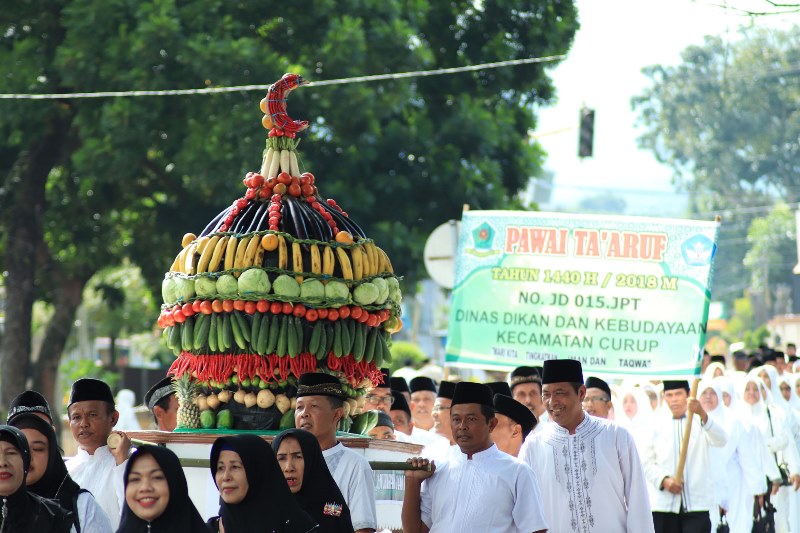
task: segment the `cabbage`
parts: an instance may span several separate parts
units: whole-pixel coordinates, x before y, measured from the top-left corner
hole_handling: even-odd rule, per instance
[[[162,298],[164,303],[168,304],[172,304],[177,300],[178,296],[177,288],[175,278],[169,277],[164,279],[162,283]]]
[[[353,298],[359,305],[369,305],[376,301],[379,295],[379,290],[377,286],[370,282],[366,282],[356,287],[353,293]]]
[[[216,296],[216,284],[215,280],[209,277],[203,277],[196,278],[195,285],[195,290],[198,297],[208,299],[212,298]]]
[[[300,296],[300,286],[293,277],[285,274],[280,275],[274,280],[273,285],[274,291],[276,295],[295,298]]]
[[[185,302],[194,297],[195,293],[195,284],[194,280],[185,278],[175,278],[176,286],[176,291],[178,296],[181,300]]]
[[[217,293],[221,296],[238,297],[238,284],[236,278],[228,273],[219,277],[216,283],[216,287]]]
[[[300,296],[305,299],[322,299],[325,295],[325,288],[321,281],[314,279],[306,279],[300,287]]]
[[[389,294],[389,290],[388,285],[385,279],[381,278],[375,278],[370,282],[377,287],[379,292],[378,296],[374,302],[379,305],[384,303],[387,299]]]
[[[238,280],[238,291],[243,297],[247,294],[265,295],[269,293],[271,285],[267,273],[263,270],[259,268],[250,268],[242,273]]]
[[[325,298],[331,300],[336,299],[349,301],[350,297],[350,292],[348,287],[345,283],[331,279],[325,286],[324,291]]]

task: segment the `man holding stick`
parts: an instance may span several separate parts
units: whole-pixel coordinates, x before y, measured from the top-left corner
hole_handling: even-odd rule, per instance
[[[709,418],[699,401],[689,394],[689,385],[687,381],[664,381],[664,400],[670,409],[657,418],[653,426],[653,438],[648,440],[642,454],[644,468],[647,479],[656,489],[652,504],[655,533],[708,533],[711,527],[709,511],[714,508],[714,493],[713,480],[709,458],[709,447],[723,447],[727,441],[724,429]],[[684,446],[688,428],[688,443]]]

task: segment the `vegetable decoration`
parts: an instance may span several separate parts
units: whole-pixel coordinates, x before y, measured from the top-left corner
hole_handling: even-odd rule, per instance
[[[164,304],[158,320],[167,343],[177,356],[169,372],[177,378],[191,381],[194,387],[187,395],[200,410],[200,416],[185,417],[204,428],[279,429],[292,425],[297,378],[304,372],[326,372],[339,377],[348,396],[342,429],[348,429],[353,417],[360,415],[354,427],[369,427],[362,415],[365,393],[381,381],[380,367],[391,362],[391,335],[402,328],[400,317],[401,292],[389,258],[333,199],[322,199],[313,174],[299,170],[296,135],[308,127],[308,121],[293,120],[287,113],[286,99],[292,90],[309,82],[295,74],[287,74],[271,86],[260,105],[269,134],[259,172],[248,172],[243,180],[247,192],[215,216],[198,235],[187,233],[161,287]]]

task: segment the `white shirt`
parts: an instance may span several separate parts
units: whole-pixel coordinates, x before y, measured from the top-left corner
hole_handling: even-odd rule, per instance
[[[124,487],[123,478],[127,460],[118,466],[107,445],[98,448],[93,455],[88,454],[85,450],[79,449],[76,456],[68,459],[65,464],[72,479],[81,487],[91,492],[97,503],[107,516],[114,531],[118,528],[124,500]]]
[[[726,434],[721,425],[709,417],[706,424],[702,424],[699,416],[693,416],[692,425],[683,477],[684,489],[681,494],[675,495],[668,491],[659,489],[664,478],[675,476],[687,418],[674,419],[670,411],[665,409],[655,416],[652,426],[653,434],[645,443],[645,447],[642,452],[642,460],[647,480],[655,489],[651,506],[654,512],[680,513],[682,500],[685,509],[690,512],[715,510],[714,486],[711,465],[709,461],[709,453],[722,453],[721,448],[710,452],[709,447],[723,447],[726,443]]]
[[[545,412],[538,416],[535,415],[537,419],[537,425],[533,428],[533,433],[541,433],[550,423],[549,415],[546,410]]]
[[[87,493],[80,493],[77,499],[77,505],[78,519],[81,529],[81,533],[109,533],[114,531],[110,521],[106,514],[98,504],[93,496]],[[77,531],[73,525],[72,531]]]
[[[412,430],[410,437],[412,443],[424,446],[427,446],[438,441],[443,440],[448,441],[435,433],[433,431],[421,429],[415,426]]]
[[[432,533],[464,533],[471,532],[494,533],[530,533],[548,528],[542,511],[541,498],[536,477],[529,467],[516,459],[502,452],[493,444],[489,449],[476,453],[469,459],[461,452],[457,458],[436,468],[434,474],[423,482],[421,490],[421,517]]]
[[[323,455],[330,471],[345,499],[350,511],[352,523],[354,530],[365,529],[377,529],[377,515],[375,499],[375,485],[370,464],[362,455],[343,446],[339,441],[335,446],[323,451]]]
[[[628,431],[613,422],[584,414],[584,419],[571,436],[566,428],[550,422],[540,433],[529,434],[518,456],[531,466],[541,483],[545,515],[551,526],[551,531],[559,533],[652,533],[654,529],[646,483],[638,453],[633,438]]]

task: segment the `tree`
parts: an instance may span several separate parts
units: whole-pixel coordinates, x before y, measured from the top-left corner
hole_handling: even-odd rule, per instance
[[[742,39],[728,44],[719,37],[706,37],[704,45],[688,47],[682,54],[683,63],[675,67],[651,66],[643,71],[652,81],[652,85],[632,102],[646,131],[639,139],[641,146],[652,151],[660,161],[673,167],[675,184],[691,194],[690,215],[710,219],[715,213],[723,216],[716,267],[714,297],[729,302],[747,286],[743,260],[746,250],[746,236],[752,220],[760,214],[766,213],[777,198],[791,204],[800,200],[800,167],[797,162],[800,151],[800,88],[797,84],[795,66],[800,58],[800,29],[794,28],[788,31],[742,30]]]
[[[56,365],[87,282],[95,272],[128,258],[139,266],[152,288],[158,285],[185,231],[198,231],[219,210],[243,192],[240,181],[246,170],[257,168],[266,134],[260,125],[256,93],[228,93],[210,96],[0,102],[0,176],[0,260],[7,275],[7,323],[0,368],[0,409],[17,391],[24,375],[52,395]],[[204,2],[93,0],[22,0],[5,6],[0,16],[1,91],[54,93],[138,89],[173,89],[272,82],[286,71],[299,71],[311,80],[443,67],[566,53],[577,28],[574,2],[554,0],[532,4],[515,0],[475,2],[380,1],[360,2],[320,0],[312,6],[281,2],[211,0]],[[543,63],[448,76],[304,89],[292,97],[291,109],[314,122],[302,146],[305,166],[316,174],[321,190],[338,200],[391,254],[399,271],[413,280],[421,272],[422,239],[441,221],[458,216],[464,203],[480,208],[500,207],[541,170],[542,149],[527,143],[526,131],[535,125],[534,107],[552,99],[553,88]],[[30,369],[30,309],[36,297],[53,302],[56,311],[45,336],[46,358]]]

